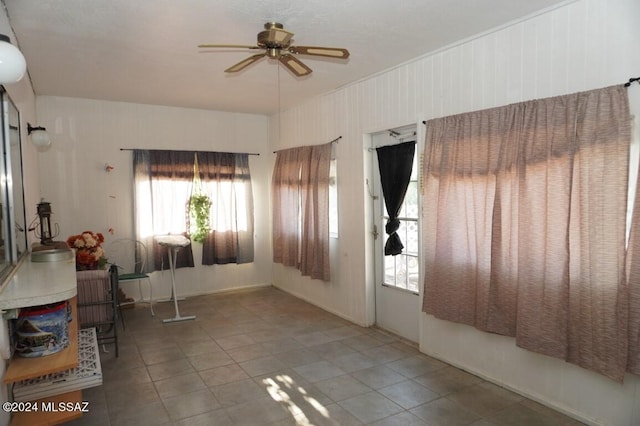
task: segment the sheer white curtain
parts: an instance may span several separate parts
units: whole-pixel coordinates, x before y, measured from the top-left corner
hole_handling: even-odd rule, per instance
[[[166,249],[158,245],[154,238],[159,235],[174,234],[187,235],[185,215],[187,202],[192,190],[194,157],[193,152],[152,150],[133,150],[134,185],[134,231],[137,239],[147,246],[147,259],[145,263],[149,272],[158,269],[168,269],[168,260]],[[191,245],[178,252],[176,263],[176,267],[194,266]]]
[[[625,227],[630,134],[630,119],[626,89],[622,85],[596,90],[534,101],[428,121],[424,167],[424,237],[426,253],[426,271],[423,310],[440,318],[472,325],[482,330],[516,337],[516,344],[526,349],[563,359],[621,381],[627,366],[628,320],[628,291],[625,276]]]
[[[272,179],[273,223],[273,262],[298,268],[303,275],[326,281],[330,281],[329,242],[329,176],[331,156],[331,143],[322,145],[301,147],[278,151]]]

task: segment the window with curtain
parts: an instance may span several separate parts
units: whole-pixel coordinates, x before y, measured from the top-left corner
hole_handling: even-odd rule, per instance
[[[272,179],[273,223],[273,262],[295,267],[305,276],[326,281],[330,281],[329,242],[329,187],[330,177],[331,143],[321,145],[300,147],[278,151]]]
[[[427,121],[424,167],[424,239],[427,271],[422,311],[442,319],[471,325],[481,330],[515,337],[517,346],[536,352],[557,357],[621,381],[628,366],[629,294],[625,277],[625,236],[630,134],[630,117],[626,89],[619,86],[533,101]]]
[[[201,192],[211,199],[209,231],[202,246],[202,263],[206,265],[253,262],[253,208],[251,180],[247,154],[207,152],[151,150],[134,150],[134,209],[136,238],[145,243],[149,250],[148,264],[160,269],[167,267],[166,250],[155,242],[154,236],[172,234],[188,235],[187,211],[190,197],[194,192],[194,170],[197,170]],[[193,266],[193,256],[191,246],[178,252],[177,267]]]

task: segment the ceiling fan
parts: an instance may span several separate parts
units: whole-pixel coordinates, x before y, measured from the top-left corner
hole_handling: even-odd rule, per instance
[[[276,59],[292,72],[295,76],[305,76],[311,73],[311,69],[297,58],[293,55],[301,55],[318,56],[342,59],[348,58],[350,54],[348,50],[343,48],[321,47],[317,46],[291,46],[293,33],[283,29],[283,25],[276,22],[269,22],[264,25],[264,31],[259,32],[257,36],[257,45],[209,44],[202,44],[197,47],[202,48],[244,48],[249,49],[264,50],[264,52],[253,55],[226,69],[225,72],[230,73],[238,72],[265,57]]]

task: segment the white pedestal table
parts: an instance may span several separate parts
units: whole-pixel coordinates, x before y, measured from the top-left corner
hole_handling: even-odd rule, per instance
[[[174,302],[175,314],[174,318],[164,319],[163,322],[175,322],[179,321],[192,320],[196,318],[196,315],[186,316],[181,316],[179,311],[177,294],[176,290],[175,273],[177,257],[177,254],[180,249],[190,245],[190,240],[183,236],[177,235],[168,235],[166,236],[162,236],[156,237],[156,239],[160,245],[168,248],[168,252],[171,276],[172,284],[172,298]]]

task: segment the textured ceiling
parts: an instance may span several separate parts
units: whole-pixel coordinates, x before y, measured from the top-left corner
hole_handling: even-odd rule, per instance
[[[306,99],[348,84],[438,49],[567,1],[561,0],[202,0],[3,0],[20,48],[27,59],[29,74],[36,94],[109,100],[251,113],[270,114],[302,102]],[[206,50],[197,48],[198,43],[255,44],[257,34],[268,21],[281,22],[286,29],[295,33],[294,44],[349,48],[351,56],[347,61],[297,56],[315,71],[307,77],[296,78],[276,62],[264,59],[237,74],[226,74],[223,70],[256,52],[252,50]]]

